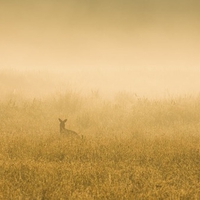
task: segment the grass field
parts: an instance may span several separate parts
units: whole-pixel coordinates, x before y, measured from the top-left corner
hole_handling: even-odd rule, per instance
[[[200,199],[200,97],[188,96],[152,100],[125,93],[119,93],[111,100],[102,98],[97,91],[88,96],[69,90],[63,93],[44,98],[26,99],[19,96],[11,95],[1,100],[0,107],[0,199],[5,200],[45,199],[50,200],[60,199],[79,200],[122,199],[126,200],[139,199],[186,199]],[[68,119],[66,127],[83,135],[83,139],[70,139],[59,134],[59,117]]]

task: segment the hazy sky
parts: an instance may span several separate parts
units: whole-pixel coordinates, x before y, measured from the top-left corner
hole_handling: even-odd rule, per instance
[[[133,79],[137,79],[144,83],[143,87],[148,89],[146,82],[168,89],[176,87],[175,83],[179,80],[179,84],[186,85],[185,88],[197,90],[200,84],[197,74],[200,73],[200,61],[199,57],[200,47],[200,0],[47,0],[0,0],[0,68],[33,69],[46,69],[63,70],[67,73],[71,73],[76,74],[76,69],[84,73],[89,81],[93,75],[90,71],[99,70],[103,76],[107,76],[107,80],[113,80],[113,84],[117,83],[118,78],[125,88],[127,83],[132,88],[140,86],[130,81]],[[196,81],[195,85],[187,85],[192,81]],[[104,83],[99,83],[96,87]],[[147,80],[150,75],[151,79]],[[110,74],[109,78],[106,74]],[[98,75],[98,79],[102,78]]]

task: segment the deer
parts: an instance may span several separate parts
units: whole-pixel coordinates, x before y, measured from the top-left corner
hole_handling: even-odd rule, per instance
[[[67,119],[61,120],[59,117],[60,127],[60,132],[63,136],[64,135],[71,137],[78,138],[80,137],[79,134],[74,131],[70,130],[65,128],[65,124],[67,121]]]

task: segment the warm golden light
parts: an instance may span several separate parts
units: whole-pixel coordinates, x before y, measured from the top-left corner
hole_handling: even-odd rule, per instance
[[[45,200],[119,200],[196,199],[200,199],[200,175],[199,171],[200,155],[200,63],[199,55],[200,49],[200,0],[0,0],[0,200],[30,199]]]
[[[106,88],[110,92],[118,90],[126,90],[148,96],[149,93],[162,94],[167,90],[172,93],[178,93],[199,92],[199,78],[200,73],[199,66],[199,37],[200,33],[199,20],[199,1],[161,1],[153,0],[149,1],[129,0],[122,1],[118,0],[112,1],[74,1],[70,0],[66,1],[4,1],[0,2],[0,22],[1,26],[0,41],[0,55],[0,68],[24,69],[51,70],[59,72],[62,70],[61,74],[66,73],[68,82],[74,82],[74,78],[88,84],[82,85],[85,88],[100,88],[103,92]]]

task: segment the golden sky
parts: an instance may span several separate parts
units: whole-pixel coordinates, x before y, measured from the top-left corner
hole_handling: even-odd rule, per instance
[[[0,68],[33,69],[65,69],[69,71],[75,68],[83,70],[86,69],[127,70],[130,76],[129,71],[136,71],[140,70],[157,71],[161,72],[166,70],[179,71],[199,72],[200,63],[199,59],[200,45],[200,0],[47,0],[0,0]]]

